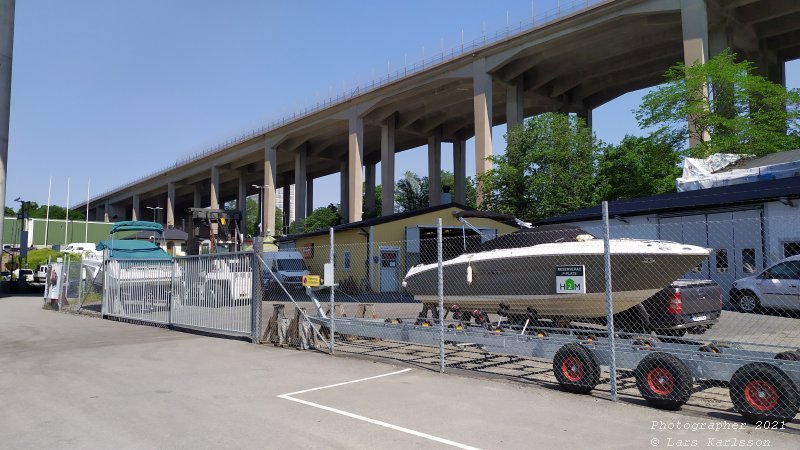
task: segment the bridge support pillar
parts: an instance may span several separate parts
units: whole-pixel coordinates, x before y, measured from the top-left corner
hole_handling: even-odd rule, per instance
[[[430,207],[441,204],[441,195],[442,191],[441,184],[441,135],[438,130],[428,137],[428,178],[429,182],[428,187],[428,203]]]
[[[220,177],[220,172],[219,167],[213,166],[211,169],[210,196],[210,209],[219,209],[219,199]],[[218,225],[215,223],[211,223],[211,232],[216,235],[218,231]]]
[[[592,128],[592,110],[589,106],[584,109],[576,112],[576,115],[584,120],[587,127],[591,132]]]
[[[365,171],[365,199],[364,212],[368,213],[372,217],[376,209],[376,163],[369,163],[365,165],[364,173]]]
[[[349,212],[348,203],[349,199],[348,190],[348,162],[342,161],[340,164],[340,215],[346,220],[349,216]]]
[[[239,223],[239,233],[243,236],[246,230],[247,218],[247,170],[243,167],[239,173],[238,185],[237,208],[242,213],[242,217]]]
[[[362,175],[364,148],[363,125],[363,119],[354,114],[349,120],[349,131],[348,172],[348,213],[347,217],[349,223],[357,222],[362,220],[363,202],[363,175]]]
[[[307,178],[306,183],[306,218],[310,216],[313,212],[313,190],[314,182],[313,178]]]
[[[275,224],[276,202],[276,192],[275,194],[277,179],[277,149],[271,145],[268,140],[265,146],[264,173],[262,201],[261,236],[274,236],[277,230],[274,230]]]
[[[492,82],[491,75],[486,72],[486,63],[485,58],[478,58],[473,64],[473,100],[475,131],[475,164],[476,176],[484,173],[491,169],[491,162],[487,159],[492,156]],[[478,190],[477,202],[480,206],[481,201],[480,188]]]
[[[282,196],[283,224],[283,235],[289,234],[289,227],[291,223],[292,207],[292,177],[285,174],[284,178]]]
[[[107,198],[104,203],[103,212],[104,222],[109,223],[110,221],[111,211],[111,207],[110,202]],[[67,214],[66,221],[67,219],[67,223],[69,219]]]
[[[165,198],[160,196],[159,197],[157,201],[157,206],[158,208],[156,214],[157,218],[156,221],[161,224],[163,225],[165,222],[164,218],[165,204]]]
[[[465,141],[460,138],[456,138],[453,142],[454,179],[454,195],[453,199],[457,203],[464,205],[466,204],[466,158]]]
[[[707,61],[709,53],[709,41],[708,22],[706,5],[704,1],[685,0],[681,0],[681,13],[683,40],[684,58],[684,63],[689,66],[695,64],[702,64]],[[695,124],[689,122],[689,138],[690,146],[694,147],[702,142],[710,140],[710,136],[706,132],[701,133],[696,129]],[[706,84],[703,88],[706,97],[708,88]]]
[[[294,214],[296,223],[304,222],[306,217],[306,195],[307,159],[307,144],[303,143],[296,151],[295,158],[294,183],[295,188],[294,195]]]
[[[521,77],[517,77],[511,84],[507,86],[506,105],[506,116],[507,128],[510,129],[517,125],[522,124],[524,119],[524,96],[523,81]]]
[[[381,178],[382,182],[381,215],[389,215],[394,213],[395,179],[395,135],[396,117],[393,113],[381,126]]]
[[[176,187],[176,183],[170,181],[167,186],[167,193],[166,214],[167,220],[166,222],[167,228],[174,228],[175,226]]]
[[[132,209],[131,220],[136,221],[141,217],[140,207],[140,203],[141,199],[139,194],[134,194],[132,197]]]

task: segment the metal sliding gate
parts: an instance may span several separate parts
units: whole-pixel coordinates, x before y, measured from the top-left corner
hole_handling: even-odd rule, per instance
[[[231,335],[248,336],[257,342],[260,328],[262,288],[261,279],[261,267],[252,251],[221,254],[181,257],[165,260],[136,259],[107,261],[104,266],[102,312],[104,316],[171,326],[189,328]]]

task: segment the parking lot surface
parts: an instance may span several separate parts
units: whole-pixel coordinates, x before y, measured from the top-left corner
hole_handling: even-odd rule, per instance
[[[669,448],[687,440],[693,448],[758,446],[772,448],[797,448],[800,437],[794,424],[786,431],[765,430],[742,424],[732,411],[709,416],[688,411],[671,413],[629,403],[613,403],[601,396],[577,396],[544,386],[435,373],[426,369],[307,351],[298,351],[41,310],[41,299],[33,297],[0,297],[0,441],[4,448],[442,448]]]

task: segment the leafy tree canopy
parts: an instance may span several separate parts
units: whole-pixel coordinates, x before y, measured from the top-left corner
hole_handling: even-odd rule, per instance
[[[714,153],[729,153],[762,155],[800,147],[800,90],[786,88],[755,74],[755,66],[748,61],[736,62],[736,57],[729,49],[704,63],[690,66],[680,63],[672,67],[665,73],[666,83],[656,88],[645,96],[635,115],[642,128],[654,127],[684,141],[690,139],[702,142],[690,150],[690,156],[705,157]]]
[[[343,223],[343,219],[340,214],[338,205],[330,204],[328,206],[315,209],[305,220],[302,231],[309,232],[327,229],[331,227],[339,225]]]
[[[513,128],[506,134],[507,146],[505,154],[491,157],[495,167],[480,176],[483,202],[478,208],[508,213],[530,220],[555,216],[591,205],[594,191],[594,151],[600,145],[580,117],[556,113],[547,113],[527,119],[523,126]]]
[[[595,202],[632,198],[661,194],[675,191],[675,179],[682,174],[679,165],[683,151],[677,149],[681,147],[674,137],[667,135],[654,135],[647,137],[639,137],[627,135],[619,145],[606,146],[598,159],[598,170],[596,180]]]

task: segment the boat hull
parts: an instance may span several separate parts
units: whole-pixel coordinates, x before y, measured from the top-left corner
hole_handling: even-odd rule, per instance
[[[532,252],[525,249],[514,249],[484,254],[464,255],[444,263],[444,300],[446,307],[457,305],[463,309],[482,309],[492,312],[502,308],[511,313],[525,313],[531,309],[541,316],[555,316],[591,318],[606,316],[605,274],[602,242],[590,245],[575,243],[568,248],[569,254],[542,251]],[[645,300],[707,258],[708,250],[692,246],[675,248],[683,244],[665,245],[633,246],[628,241],[624,245],[634,251],[629,252],[615,251],[612,244],[611,266],[614,313],[628,309]],[[437,266],[433,264],[412,269],[405,279],[406,288],[419,301],[428,304],[438,304],[438,285]],[[556,267],[584,266],[585,293],[557,293]]]

